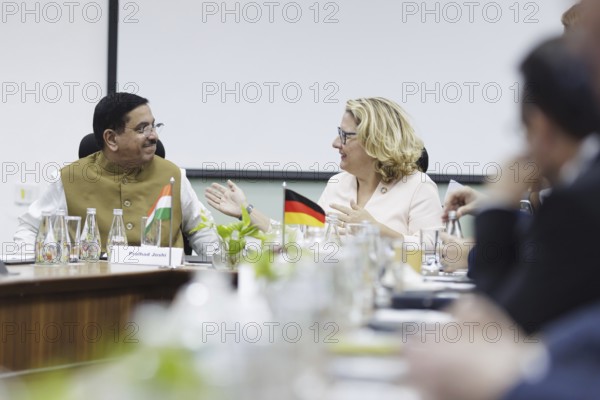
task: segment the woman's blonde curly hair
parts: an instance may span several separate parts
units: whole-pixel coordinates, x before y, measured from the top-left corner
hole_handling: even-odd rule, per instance
[[[352,115],[357,125],[357,138],[368,155],[376,159],[375,170],[384,183],[390,183],[412,173],[418,169],[417,162],[423,151],[424,146],[422,141],[415,133],[407,118],[405,111],[396,103],[388,99],[376,97],[378,98],[363,98],[347,101],[345,110]]]

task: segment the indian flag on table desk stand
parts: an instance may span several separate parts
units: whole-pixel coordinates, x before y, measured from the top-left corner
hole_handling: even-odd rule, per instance
[[[172,220],[171,216],[172,204],[172,194],[173,186],[175,181],[172,176],[169,184],[164,186],[160,193],[158,198],[152,208],[149,212],[145,228],[144,228],[147,234],[153,222],[159,223],[164,220],[170,220],[169,231],[169,267],[172,267],[172,259],[171,255],[172,245]]]
[[[282,229],[282,243],[285,244],[285,225],[290,224],[294,224],[319,227],[325,227],[326,216],[325,212],[318,204],[307,198],[293,191],[286,188],[286,182],[283,183],[284,195],[284,225]]]

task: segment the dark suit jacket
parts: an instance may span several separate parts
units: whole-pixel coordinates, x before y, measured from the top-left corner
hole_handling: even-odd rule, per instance
[[[550,364],[546,375],[536,382],[521,382],[505,396],[503,400],[596,400],[600,398],[600,302],[592,306],[572,314],[555,324],[551,324],[545,333],[545,343],[549,352]]]
[[[479,289],[490,296],[501,306],[529,333],[536,332],[546,324],[575,309],[600,299],[600,158],[569,187],[555,189],[540,208],[525,235],[519,234],[519,214],[505,210],[486,210],[476,218],[477,251],[472,275]]]

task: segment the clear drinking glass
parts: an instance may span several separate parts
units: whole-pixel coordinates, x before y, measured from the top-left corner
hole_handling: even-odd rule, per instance
[[[393,246],[399,261],[403,264],[409,265],[417,274],[421,274],[422,260],[422,250],[421,246],[419,242],[420,238],[416,238],[415,240],[410,240],[406,237],[405,239],[397,241],[393,244]]]
[[[338,215],[334,213],[328,213],[326,219],[326,224],[327,228],[325,236],[325,241],[329,243],[333,243],[339,246],[342,242],[339,231],[339,226],[340,226],[339,222]]]
[[[282,237],[282,227],[281,223],[277,222],[272,222],[269,230],[265,236],[265,242],[272,246],[276,250],[281,249]],[[290,237],[286,237],[286,241],[290,241]]]
[[[308,227],[306,225],[294,224],[286,224],[285,227],[285,244],[294,243],[302,245],[304,240],[305,234]]]
[[[141,218],[141,241],[140,239],[141,246],[149,246],[160,247],[161,235],[161,224],[159,220],[155,220],[151,222],[150,226],[146,228],[148,218],[149,217],[145,216]]]
[[[367,223],[348,223],[344,225],[345,233],[348,237],[357,237],[366,236],[368,233],[369,228],[369,224]]]
[[[442,267],[440,260],[440,255],[442,244],[440,234],[444,229],[440,227],[435,228],[422,229],[420,233],[420,243],[422,254],[421,271],[423,275],[438,275]]]
[[[80,257],[81,223],[81,216],[66,216],[65,218],[66,226],[69,237],[69,246],[70,250],[69,255],[69,263],[75,263],[79,262]]]
[[[320,246],[325,241],[325,237],[326,231],[324,227],[316,227],[310,226],[306,228],[303,240],[303,248],[312,248],[316,244]]]
[[[344,243],[339,252],[339,262],[333,265],[334,275],[334,289],[336,305],[340,312],[346,314],[348,326],[350,328],[356,328],[365,324],[371,317],[374,309],[375,295],[369,252],[369,240],[366,234],[355,236],[347,236]]]

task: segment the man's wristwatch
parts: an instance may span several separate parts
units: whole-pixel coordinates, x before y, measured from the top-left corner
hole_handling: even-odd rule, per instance
[[[246,210],[249,215],[251,214],[254,207],[252,204],[248,204],[245,209],[246,209]],[[242,220],[242,216],[240,214],[239,220]]]

